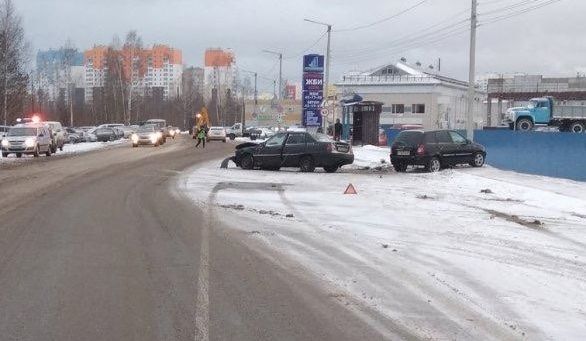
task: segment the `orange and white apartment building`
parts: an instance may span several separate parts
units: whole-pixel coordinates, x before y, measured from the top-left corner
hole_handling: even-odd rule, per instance
[[[133,93],[142,94],[157,88],[162,89],[163,97],[166,99],[178,97],[181,93],[183,67],[181,50],[171,48],[165,45],[155,45],[150,49],[133,49],[125,47],[118,51],[111,51],[107,46],[97,46],[84,52],[85,82],[86,87],[85,96],[86,102],[92,102],[94,90],[102,88],[105,82],[106,72],[108,68],[108,52],[114,52],[114,61],[120,63],[114,67],[122,67],[124,80],[128,82],[132,78],[132,87]]]

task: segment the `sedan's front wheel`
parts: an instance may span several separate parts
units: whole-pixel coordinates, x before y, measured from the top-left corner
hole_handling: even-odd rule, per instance
[[[243,156],[240,162],[240,165],[242,169],[251,170],[254,168],[254,161],[252,155],[246,155],[244,156]]]
[[[325,168],[324,166],[324,170],[328,173],[334,173],[340,168],[337,166],[326,166]]]
[[[474,154],[472,162],[470,164],[471,166],[476,167],[481,167],[483,166],[485,162],[485,158],[483,154],[481,153],[478,153]]]

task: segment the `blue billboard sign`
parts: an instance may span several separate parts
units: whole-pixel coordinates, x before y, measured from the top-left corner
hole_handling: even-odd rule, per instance
[[[312,54],[303,57],[303,76],[302,85],[303,113],[302,124],[306,127],[318,127],[322,125],[321,105],[323,101],[324,77],[323,73],[324,69],[324,56]]]
[[[303,71],[306,72],[314,72],[323,73],[324,71],[324,55],[311,54],[309,55],[305,55],[303,58]]]

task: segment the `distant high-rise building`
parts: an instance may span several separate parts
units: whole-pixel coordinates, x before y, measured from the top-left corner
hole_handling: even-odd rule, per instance
[[[206,50],[205,54],[204,71],[204,96],[206,100],[210,100],[214,91],[219,94],[236,93],[236,62],[234,54],[232,51],[217,48]]]
[[[132,87],[133,93],[143,94],[154,90],[162,92],[165,99],[178,97],[181,93],[183,67],[181,50],[171,48],[165,45],[155,45],[150,49],[133,49],[126,47],[119,51],[114,51],[104,46],[97,46],[84,52],[85,79],[87,87],[86,96],[86,102],[92,102],[94,89],[103,87],[105,82],[108,68],[108,53],[114,53],[113,57],[121,62],[122,77],[125,82],[132,80]]]
[[[37,70],[35,82],[38,89],[42,90],[50,100],[55,100],[63,93],[66,101],[68,101],[70,91],[64,91],[68,89],[81,88],[85,88],[85,82],[83,62],[83,54],[76,49],[72,48],[61,48],[56,50],[38,51],[36,59],[36,70]]]

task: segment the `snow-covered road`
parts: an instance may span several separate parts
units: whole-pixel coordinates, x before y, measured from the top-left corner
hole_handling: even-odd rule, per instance
[[[244,171],[233,167],[226,170],[219,170],[219,161],[210,162],[182,178],[179,185],[200,206],[213,209],[232,228],[244,231],[249,245],[291,260],[314,275],[332,299],[353,310],[375,328],[384,329],[390,338],[402,338],[474,340],[482,339],[581,340],[586,334],[586,183],[525,175],[490,168],[446,170],[436,174],[416,173],[397,174],[388,169],[388,164],[379,161],[388,151],[371,147],[355,150],[358,165],[344,172],[305,174],[290,169],[278,172]],[[395,326],[391,331],[361,312],[375,310]],[[358,189],[358,195],[342,195],[350,182]],[[360,172],[355,168],[379,166],[383,171]]]

